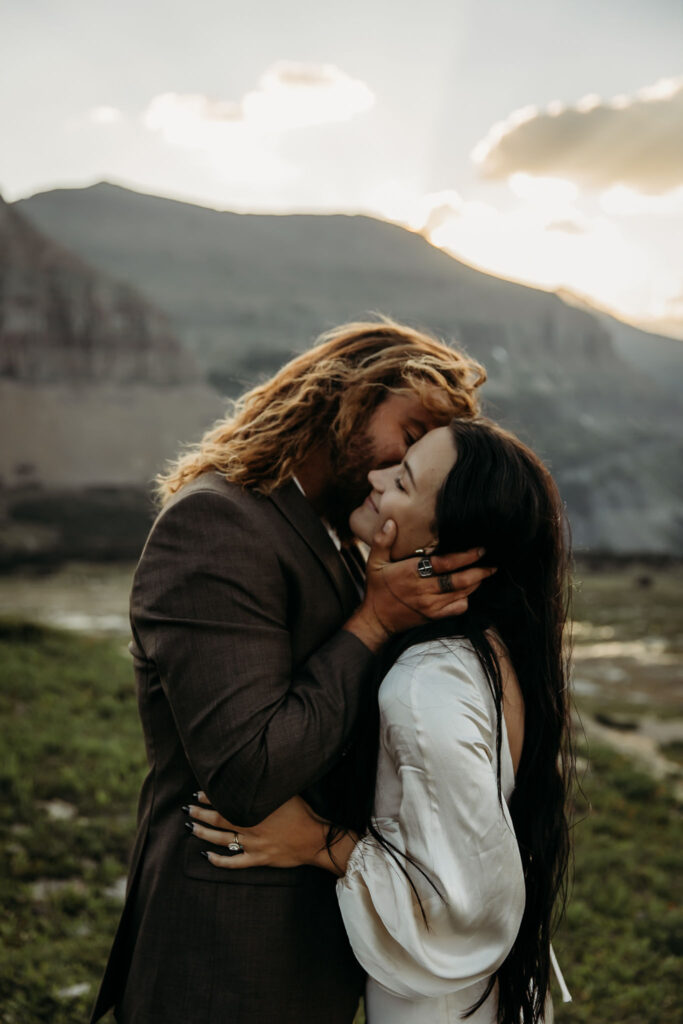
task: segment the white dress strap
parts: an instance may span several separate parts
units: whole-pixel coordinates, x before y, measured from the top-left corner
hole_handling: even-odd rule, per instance
[[[572,1002],[572,997],[569,991],[562,973],[559,966],[552,944],[550,946],[550,959],[552,968],[561,991],[562,999],[564,1003]]]

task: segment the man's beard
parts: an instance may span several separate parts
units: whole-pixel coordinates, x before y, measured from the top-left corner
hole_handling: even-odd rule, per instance
[[[352,539],[353,534],[349,527],[349,517],[352,511],[362,504],[371,489],[368,479],[368,474],[373,468],[375,463],[373,443],[367,435],[363,433],[352,438],[342,451],[333,451],[332,458],[334,481],[327,489],[324,496],[325,516],[343,543]]]

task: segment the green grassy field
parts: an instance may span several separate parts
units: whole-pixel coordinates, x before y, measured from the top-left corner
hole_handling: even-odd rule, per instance
[[[119,888],[133,836],[136,798],[144,767],[144,752],[131,683],[129,658],[123,642],[85,638],[39,627],[4,621],[0,630],[2,757],[0,771],[1,895],[4,912],[1,919],[0,1004],[3,1024],[17,1024],[82,1022],[92,1001],[120,910]]]
[[[136,797],[144,769],[144,753],[133,692],[131,667],[123,639],[90,638],[25,623],[0,621],[0,791],[1,896],[4,912],[0,920],[0,1020],[5,1024],[82,1024],[93,999],[121,907],[121,885],[133,836]],[[658,781],[612,749],[591,744],[589,761],[580,745],[582,791],[576,796],[575,879],[567,916],[555,940],[556,951],[575,1000],[569,1006],[555,1005],[559,1024],[673,1024],[681,1019],[680,977],[683,954],[683,916],[680,909],[680,817],[671,780]],[[590,620],[595,622],[602,606],[598,593]]]

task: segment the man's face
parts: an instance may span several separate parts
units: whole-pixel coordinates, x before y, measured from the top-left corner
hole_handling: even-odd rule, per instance
[[[401,462],[410,446],[427,432],[441,424],[423,405],[418,395],[405,395],[389,394],[372,413],[364,429],[351,438],[345,450],[337,453],[335,464],[335,477],[326,501],[327,517],[343,539],[351,538],[347,520],[352,510],[362,503],[370,491],[368,474],[371,470],[396,465]]]

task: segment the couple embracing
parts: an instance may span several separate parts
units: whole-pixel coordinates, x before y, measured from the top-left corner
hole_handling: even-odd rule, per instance
[[[482,367],[428,335],[388,320],[341,326],[250,393],[158,482],[163,505],[138,564],[131,597],[132,652],[149,764],[142,790],[126,903],[93,1015],[95,1022],[113,1005],[120,1024],[351,1024],[363,992],[369,1024],[547,1021],[551,921],[566,873],[567,689],[562,650],[566,562],[561,503],[549,472],[520,440],[476,415]]]

